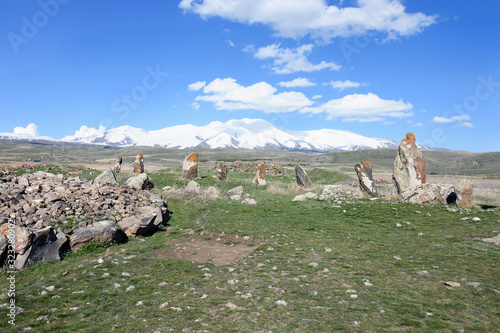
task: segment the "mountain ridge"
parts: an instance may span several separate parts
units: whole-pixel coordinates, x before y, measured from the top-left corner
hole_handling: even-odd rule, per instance
[[[0,133],[0,138],[5,140],[57,142],[65,143],[119,147],[134,146],[149,146],[175,149],[220,148],[232,148],[250,150],[258,150],[273,149],[295,151],[326,152],[335,151],[345,151],[386,148],[398,148],[399,143],[388,139],[368,137],[349,131],[332,129],[324,129],[305,131],[294,131],[282,129],[262,119],[254,119],[244,118],[230,120],[226,122],[214,121],[205,126],[185,125],[178,125],[150,131],[126,125],[106,131],[93,132],[91,135],[84,131],[76,131],[87,135],[76,135],[67,136],[59,140],[40,136],[30,137],[25,135],[20,136],[10,133]],[[422,150],[436,150],[425,146],[419,145]]]

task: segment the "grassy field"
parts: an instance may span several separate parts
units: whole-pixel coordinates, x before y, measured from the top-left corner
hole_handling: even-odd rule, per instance
[[[222,194],[222,199],[212,200],[205,197],[177,196],[167,200],[173,214],[168,227],[152,236],[109,247],[90,246],[87,250],[68,255],[63,262],[40,264],[16,273],[16,305],[25,310],[16,317],[16,327],[8,325],[7,308],[0,309],[0,325],[2,331],[65,332],[333,332],[342,331],[375,332],[388,331],[429,332],[496,332],[500,326],[500,247],[480,240],[500,233],[500,210],[460,209],[456,207],[406,205],[391,201],[362,199],[339,202],[312,200],[304,202],[291,202],[297,192],[293,185],[293,171],[287,176],[267,175],[268,185],[261,188],[251,184],[252,173],[231,172],[227,183],[217,183],[213,172],[201,172],[199,182],[204,189],[214,185]],[[173,258],[176,243],[190,251],[192,244],[221,244],[228,249],[243,245],[257,248],[243,260],[220,266]],[[166,168],[150,174],[158,192],[165,185],[181,188],[187,184],[180,177],[180,168]],[[347,175],[327,170],[309,170],[319,195],[322,185],[349,179]],[[259,203],[254,206],[244,205],[223,196],[227,189],[243,184],[245,191]],[[5,300],[8,286],[7,273],[0,274],[0,288]],[[445,285],[446,281],[459,282],[459,288]],[[187,259],[197,253],[186,253]]]

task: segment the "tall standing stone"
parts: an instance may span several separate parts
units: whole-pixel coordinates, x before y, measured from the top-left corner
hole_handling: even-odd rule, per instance
[[[297,163],[295,167],[296,177],[296,181],[298,185],[302,188],[309,189],[307,188],[312,188],[312,183],[309,177],[304,169],[298,164]]]
[[[424,157],[420,149],[417,147],[415,137],[413,133],[407,133],[406,138],[402,140],[399,146],[397,155],[394,164],[394,170],[393,179],[397,188],[398,195],[410,188],[426,183],[425,162]]]
[[[263,186],[267,184],[265,178],[266,170],[267,168],[265,164],[264,163],[260,163],[255,177],[253,181],[256,184],[260,186]]]
[[[472,204],[473,188],[473,184],[472,182],[468,180],[462,179],[455,186],[455,192],[457,196],[457,204],[464,207],[473,205]]]
[[[378,196],[373,179],[372,173],[373,169],[373,165],[368,161],[363,161],[355,165],[355,170],[359,180],[360,188],[363,192],[370,196],[374,197]]]
[[[144,158],[143,154],[139,153],[138,153],[136,157],[136,159],[133,164],[133,173],[137,174],[138,175],[144,173]]]
[[[183,163],[183,179],[190,180],[197,179],[198,159],[199,154],[200,153],[196,152],[191,154],[186,157]]]
[[[115,165],[114,166],[112,170],[115,174],[118,173],[120,173],[121,169],[122,161],[123,161],[121,156],[119,154],[116,159]]]
[[[225,164],[221,162],[220,162],[216,168],[217,176],[220,182],[221,181],[226,181],[227,179],[227,168]]]

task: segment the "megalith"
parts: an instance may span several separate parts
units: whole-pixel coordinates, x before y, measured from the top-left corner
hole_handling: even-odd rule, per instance
[[[373,164],[368,161],[363,161],[356,164],[355,169],[359,182],[360,188],[362,192],[369,196],[375,197],[379,195],[378,194],[373,179],[372,173],[373,169]]]
[[[260,186],[263,186],[267,184],[265,178],[266,170],[267,168],[265,164],[264,163],[260,163],[258,167],[258,168],[257,172],[253,181],[254,183]]]
[[[312,183],[309,177],[304,169],[298,164],[296,164],[295,167],[296,177],[296,181],[297,183],[300,187],[305,189],[312,188]]]
[[[183,173],[182,178],[188,180],[192,180],[197,178],[198,160],[199,153],[197,152],[196,152],[189,155],[184,159],[183,166]]]
[[[402,140],[399,146],[396,158],[394,162],[394,168],[393,179],[397,189],[397,193],[400,194],[410,188],[426,183],[425,162],[424,157],[421,151],[418,147],[413,133],[407,133],[406,138]]]
[[[144,173],[144,158],[143,154],[139,153],[138,153],[136,157],[136,159],[133,164],[133,173],[137,174],[138,175]]]

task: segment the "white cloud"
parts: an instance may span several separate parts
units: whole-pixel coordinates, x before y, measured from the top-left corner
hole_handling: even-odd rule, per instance
[[[267,46],[259,48],[253,56],[259,59],[273,59],[273,65],[272,70],[277,74],[288,74],[296,72],[308,72],[319,71],[325,69],[336,70],[340,69],[340,66],[331,62],[322,61],[318,64],[312,64],[306,57],[311,53],[313,48],[313,44],[307,44],[300,46],[295,49],[281,48],[279,44],[272,44]]]
[[[382,123],[384,124],[382,125],[392,125],[396,123],[393,121],[386,121]]]
[[[195,110],[198,111],[200,107],[200,104],[196,102],[192,102],[194,103],[191,103],[191,107]]]
[[[89,137],[93,136],[97,137],[101,136],[105,133],[106,129],[103,125],[100,125],[98,129],[90,127],[84,125],[82,126],[81,126],[79,130],[75,131],[75,136],[78,137]]]
[[[329,81],[331,82],[327,84],[331,85],[334,89],[338,89],[341,91],[342,91],[347,88],[357,88],[361,86],[362,84],[358,82],[355,82],[348,80],[344,81]]]
[[[188,89],[192,91],[197,91],[205,87],[206,83],[205,81],[198,81],[189,85],[188,84]]]
[[[433,119],[433,123],[453,123],[459,121],[466,121],[471,119],[471,117],[467,115],[462,115],[464,116],[455,116],[450,118],[440,117],[434,117]]]
[[[236,22],[248,24],[262,24],[270,26],[278,36],[284,37],[299,38],[308,34],[314,38],[320,38],[327,42],[336,37],[347,37],[361,35],[370,32],[378,32],[386,34],[388,38],[394,38],[416,34],[436,22],[438,16],[432,15],[430,16],[420,12],[414,13],[407,13],[400,0],[359,0],[355,2],[357,6],[342,6],[342,2],[337,6],[328,4],[326,0],[204,0],[182,0],[178,6],[186,12],[193,12],[204,18],[218,16]]]
[[[317,84],[310,81],[306,78],[304,78],[300,77],[302,78],[297,78],[291,81],[282,81],[277,84],[278,85],[282,87],[289,87],[287,88],[294,87],[305,87],[314,86]]]
[[[465,122],[461,124],[460,127],[463,128],[474,128],[474,125],[472,123],[468,122]]]
[[[416,123],[415,126],[417,127],[421,127],[424,125],[421,123]]]
[[[344,121],[354,121],[365,122],[384,121],[386,117],[399,118],[403,118],[413,116],[413,112],[407,112],[413,108],[411,103],[406,103],[401,100],[397,101],[391,100],[385,100],[372,93],[365,94],[356,94],[348,95],[342,98],[331,100],[320,106],[314,107],[306,107],[301,110],[301,113],[323,113],[327,114],[327,120],[331,120],[340,118]]]
[[[33,123],[31,123],[26,126],[27,127],[15,127],[13,131],[13,134],[16,134],[26,136],[34,137],[39,135],[39,133],[37,129],[37,125]]]
[[[227,40],[228,45],[231,47],[235,47],[235,45],[231,40]]]
[[[314,99],[318,99],[322,98],[322,95],[315,95],[311,98]]]
[[[200,95],[196,97],[196,101],[213,102],[218,110],[258,110],[266,113],[283,112],[292,112],[314,104],[305,95],[299,92],[288,92],[276,93],[277,89],[266,82],[261,82],[248,86],[243,86],[237,83],[235,79],[229,78],[222,79],[217,78],[203,88],[204,95]]]

